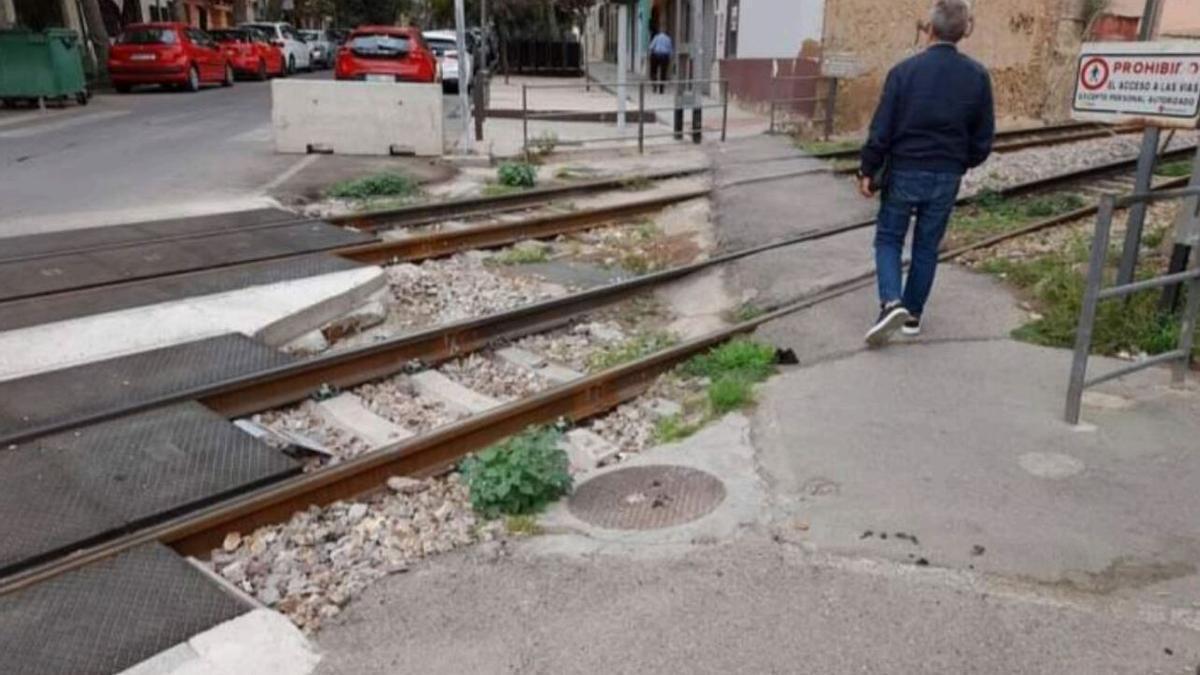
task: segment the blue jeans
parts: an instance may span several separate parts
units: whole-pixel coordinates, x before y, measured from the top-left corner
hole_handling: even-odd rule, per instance
[[[882,305],[899,300],[909,312],[920,316],[930,293],[936,273],[938,250],[954,206],[961,179],[961,174],[910,170],[897,170],[892,172],[888,186],[882,195],[875,236],[875,254],[879,296]],[[902,289],[902,253],[911,218],[916,215],[912,249],[912,260],[907,280]]]

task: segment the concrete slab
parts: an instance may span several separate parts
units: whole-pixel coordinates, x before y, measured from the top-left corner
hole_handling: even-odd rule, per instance
[[[556,384],[563,384],[581,378],[583,374],[563,365],[549,360],[542,356],[517,347],[509,347],[497,350],[496,356],[509,363],[536,373]]]
[[[269,673],[283,675],[306,675],[314,670],[321,658],[314,647],[284,615],[265,609],[257,609],[205,631],[122,672],[121,675],[231,675],[235,673]]]
[[[701,336],[720,329],[726,325],[725,315],[737,306],[738,302],[726,289],[724,268],[715,268],[701,272],[671,283],[657,290],[655,295],[671,308],[673,319],[666,329],[685,340]]]
[[[344,393],[332,398],[318,403],[317,410],[328,423],[341,428],[366,442],[374,448],[411,438],[413,433],[376,414],[367,408],[360,398],[351,393]]]
[[[754,424],[760,459],[784,513],[812,523],[801,539],[828,551],[987,571],[1076,591],[1136,598],[1153,597],[1158,603],[1187,608],[1200,597],[1200,525],[1189,515],[1200,508],[1200,499],[1192,488],[1200,475],[1200,458],[1193,440],[1200,431],[1200,391],[1171,392],[1166,371],[1148,371],[1091,393],[1083,415],[1093,431],[1084,433],[1061,422],[1070,353],[1017,343],[1006,337],[1022,318],[1010,294],[990,278],[947,267],[942,271],[923,337],[869,353],[861,347],[861,333],[870,317],[873,288],[764,327],[764,337],[797,350],[804,368],[791,369],[764,386]],[[1095,373],[1119,364],[1110,359],[1095,359]]]
[[[420,156],[440,156],[443,152],[443,102],[441,86],[434,84],[317,81],[297,79],[293,80],[275,80],[271,83],[272,115],[276,152],[288,153],[334,152],[340,154],[381,155],[414,154]]]
[[[427,370],[413,375],[409,378],[416,390],[420,395],[438,399],[444,402],[447,406],[466,414],[477,414],[499,406],[500,401],[472,390],[452,380],[436,370]]]
[[[0,333],[0,381],[235,332],[256,338],[272,346],[280,345],[333,320],[360,305],[374,292],[386,285],[386,277],[379,267],[364,267],[345,271],[128,309],[24,328]]]

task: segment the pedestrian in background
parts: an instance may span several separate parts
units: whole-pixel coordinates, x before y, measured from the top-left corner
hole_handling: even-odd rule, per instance
[[[668,78],[671,59],[673,51],[673,41],[665,31],[658,30],[649,45],[650,57],[650,65],[652,85],[652,91],[659,93],[665,93],[665,83]]]
[[[874,243],[881,314],[865,337],[870,346],[882,346],[897,329],[913,337],[920,333],[926,302],[933,286],[939,248],[956,200],[963,173],[988,159],[994,135],[993,97],[989,75],[985,67],[958,51],[956,44],[971,32],[974,23],[969,0],[934,0],[927,27],[929,45],[924,51],[897,64],[887,75],[881,100],[873,118],[858,173],[860,193],[867,198],[882,193]],[[912,259],[906,282],[902,285],[902,250],[912,221],[913,227]]]

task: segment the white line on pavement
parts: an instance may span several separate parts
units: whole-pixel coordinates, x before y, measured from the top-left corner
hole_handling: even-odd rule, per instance
[[[0,138],[22,138],[90,123],[111,119],[128,115],[130,111],[108,111],[87,114],[49,122],[45,124],[41,124],[0,132]]]
[[[261,187],[258,191],[264,193],[274,189],[285,182],[316,161],[322,156],[319,154],[311,154],[304,157],[275,178]]]

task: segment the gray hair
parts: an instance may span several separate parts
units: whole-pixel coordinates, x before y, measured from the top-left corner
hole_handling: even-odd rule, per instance
[[[930,16],[930,28],[935,38],[946,42],[957,43],[965,36],[970,26],[972,12],[969,0],[934,0]]]

